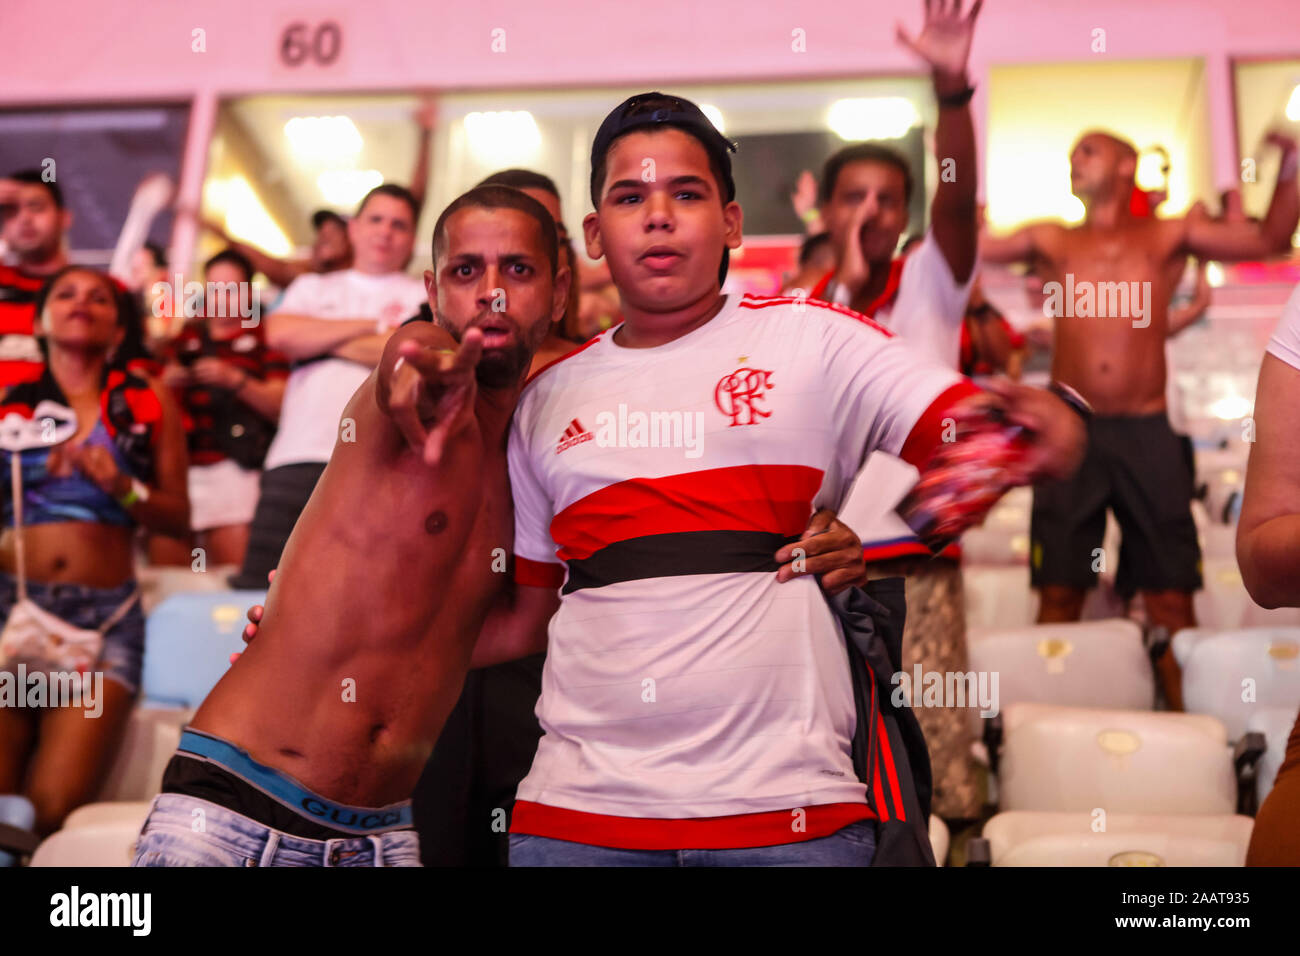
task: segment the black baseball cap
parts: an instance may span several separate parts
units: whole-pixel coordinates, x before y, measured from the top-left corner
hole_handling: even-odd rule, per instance
[[[735,187],[730,154],[738,149],[736,144],[723,135],[696,104],[683,98],[654,91],[630,96],[607,115],[596,133],[591,150],[591,189],[593,204],[597,206],[602,182],[597,182],[597,173],[614,141],[626,133],[646,127],[667,126],[687,132],[699,141],[722,174],[721,186],[725,192],[725,202],[735,200]],[[720,285],[725,279],[729,264],[729,249],[724,249],[719,275]],[[644,108],[648,102],[660,102],[656,109]]]
[[[339,214],[329,209],[320,209],[312,214],[311,221],[314,229],[318,230],[327,222],[335,222],[341,227],[346,228],[347,224],[346,220]]]

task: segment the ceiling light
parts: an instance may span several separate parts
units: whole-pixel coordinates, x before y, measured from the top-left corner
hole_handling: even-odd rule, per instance
[[[527,111],[489,111],[469,113],[463,121],[470,150],[479,162],[488,166],[501,166],[520,165],[532,161],[541,145],[541,134],[532,114]]]
[[[342,158],[355,158],[361,151],[363,140],[356,126],[348,116],[312,116],[292,118],[285,123],[284,131],[293,152],[300,161],[309,162],[333,161]]]
[[[920,123],[921,118],[914,105],[909,99],[901,97],[843,98],[831,104],[827,118],[827,125],[844,140],[880,140],[901,138],[912,128]]]
[[[350,209],[354,208],[369,191],[383,183],[384,177],[380,171],[372,169],[364,170],[323,170],[317,177],[316,182],[321,193],[330,205]]]
[[[235,176],[227,180],[223,188],[214,191],[214,195],[221,197],[226,230],[232,237],[246,241],[273,255],[281,256],[290,254],[293,245],[268,212],[245,177]]]
[[[719,108],[711,104],[701,104],[700,109],[719,132],[725,134],[725,124],[723,116]]]

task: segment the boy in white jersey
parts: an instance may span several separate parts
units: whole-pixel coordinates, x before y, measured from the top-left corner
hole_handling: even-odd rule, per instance
[[[777,590],[773,549],[782,561],[815,507],[839,504],[869,451],[879,448],[921,465],[938,444],[946,413],[979,390],[847,309],[793,299],[721,296],[729,249],[740,245],[742,214],[735,200],[727,143],[693,103],[655,93],[630,98],[605,119],[593,145],[592,196],[596,209],[583,223],[589,256],[607,257],[626,321],[538,374],[521,398],[511,430],[509,464],[515,505],[516,575],[522,588],[561,587],[560,608],[552,620],[538,716],[545,731],[531,772],[519,788],[510,837],[512,865],[870,865],[875,827],[848,750],[856,717],[843,637],[814,581],[794,581]],[[1008,388],[1007,415],[1036,433],[1023,476],[1069,473],[1081,451],[1082,425],[1061,401],[1036,389]]]

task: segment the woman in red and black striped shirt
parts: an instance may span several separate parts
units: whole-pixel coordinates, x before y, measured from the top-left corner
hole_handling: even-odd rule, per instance
[[[166,351],[163,382],[174,390],[183,410],[190,458],[189,489],[192,510],[191,533],[188,539],[154,537],[149,548],[153,563],[191,565],[194,545],[204,548],[205,565],[241,565],[247,544],[249,527],[258,499],[261,464],[275,430],[289,369],[286,357],[267,348],[251,287],[253,267],[240,253],[227,249],[206,262],[205,316],[188,321]]]

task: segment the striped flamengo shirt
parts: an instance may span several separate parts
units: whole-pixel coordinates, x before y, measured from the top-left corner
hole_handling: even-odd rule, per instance
[[[813,577],[777,584],[774,553],[801,534],[816,508],[839,506],[868,453],[879,448],[913,462],[923,461],[940,441],[943,412],[975,387],[854,312],[828,303],[730,295],[712,321],[655,349],[624,349],[609,331],[537,374],[521,395],[509,439],[509,465],[515,508],[516,579],[523,585],[560,587],[562,604],[552,620],[538,714],[544,733],[530,772],[519,787],[511,831],[604,846],[650,849],[717,848],[772,845],[819,837],[871,815],[849,754],[856,712],[842,633]]]
[[[0,389],[13,385],[38,381],[43,373],[45,360],[36,337],[36,318],[35,301],[46,278],[27,275],[12,267],[0,265]]]

